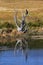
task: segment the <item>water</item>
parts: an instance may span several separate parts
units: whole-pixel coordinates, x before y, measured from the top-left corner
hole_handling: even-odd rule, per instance
[[[0,65],[43,65],[43,49],[39,50],[28,50],[27,56],[26,55],[25,51],[23,54],[19,49],[16,54],[14,51],[15,50],[12,50],[0,51]],[[25,58],[27,57],[27,59]]]

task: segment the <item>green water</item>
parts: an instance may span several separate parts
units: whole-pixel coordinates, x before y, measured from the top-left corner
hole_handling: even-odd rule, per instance
[[[43,40],[39,39],[41,40],[34,40],[28,39],[28,43],[27,44],[29,49],[36,49],[34,48],[38,49],[43,48]],[[2,44],[4,43],[0,43],[0,47],[7,46],[7,47],[11,47],[12,48],[13,47],[14,49],[16,42],[17,41],[13,42],[9,42]]]

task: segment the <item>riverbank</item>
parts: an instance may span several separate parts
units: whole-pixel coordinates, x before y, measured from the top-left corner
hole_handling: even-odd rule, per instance
[[[27,44],[29,49],[43,49],[43,39],[28,39],[28,43]],[[4,43],[0,43],[0,50],[3,50],[14,49],[16,44],[16,40],[15,42],[7,42],[3,44]]]
[[[10,48],[6,46],[2,46],[1,48],[0,46],[0,51],[12,50],[15,48]]]

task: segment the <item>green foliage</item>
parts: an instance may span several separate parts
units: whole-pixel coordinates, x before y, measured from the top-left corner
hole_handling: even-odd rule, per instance
[[[14,28],[15,26],[13,24],[6,22],[2,25],[2,27],[9,28]]]
[[[35,21],[37,22],[30,22],[29,21],[28,26],[33,27],[43,27],[43,22],[39,21]]]
[[[1,23],[0,26],[1,29],[3,27]]]
[[[15,25],[8,22],[4,22],[6,23],[0,24],[0,28],[4,28],[2,27],[7,28],[15,28],[16,26]]]

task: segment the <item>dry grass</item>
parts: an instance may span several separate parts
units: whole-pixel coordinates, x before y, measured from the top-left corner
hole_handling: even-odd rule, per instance
[[[31,21],[31,22],[36,22],[38,20],[36,19],[41,19],[39,20],[43,21],[43,1],[31,1],[25,0],[27,1],[21,0],[23,1],[19,0],[14,0],[16,1],[12,0],[0,0],[0,24],[3,24],[5,22],[10,22],[14,24],[14,20],[15,10],[16,8],[18,12],[18,18],[22,19],[21,18],[22,14],[21,16],[22,13],[20,12],[25,12],[26,7],[27,8],[29,12],[28,17],[27,15],[26,21],[27,23]],[[7,3],[7,1],[8,1],[8,2]],[[36,20],[36,21],[35,21],[35,20]]]
[[[4,1],[0,1],[0,6],[4,7],[13,8],[21,8],[19,9],[23,8],[21,9],[26,8],[43,8],[43,1],[31,1],[25,0],[27,1],[23,1],[19,0],[21,1],[14,1],[13,3],[11,2],[12,3],[7,2],[5,3]]]

